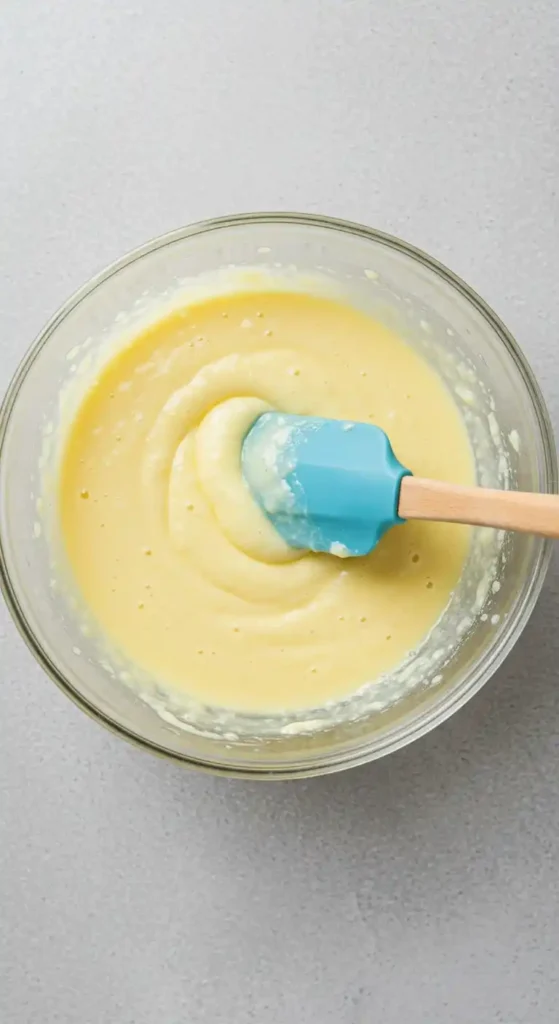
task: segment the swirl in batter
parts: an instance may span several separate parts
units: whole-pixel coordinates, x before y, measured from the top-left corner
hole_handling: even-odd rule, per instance
[[[386,430],[401,461],[417,474],[462,483],[473,483],[473,461],[464,425],[448,391],[425,361],[393,333],[354,308],[320,297],[279,291],[221,296],[170,314],[115,353],[90,388],[68,432],[60,473],[60,520],[69,563],[78,588],[106,640],[162,686],[218,706],[265,713],[315,707],[346,696],[396,665],[425,638],[448,602],[463,567],[470,535],[465,527],[415,522],[392,530],[368,558],[346,560],[294,551],[288,548],[253,501],[240,472],[241,441],[253,420],[266,409],[374,422]]]

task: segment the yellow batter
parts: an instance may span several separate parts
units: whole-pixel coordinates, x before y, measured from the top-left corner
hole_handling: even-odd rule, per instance
[[[308,708],[345,696],[397,664],[425,637],[445,607],[462,570],[469,541],[467,528],[441,524],[410,523],[392,530],[368,558],[343,560],[329,555],[303,555],[287,548],[252,500],[240,473],[240,442],[251,422],[265,409],[373,422],[387,430],[398,458],[416,474],[461,483],[473,482],[473,461],[464,426],[449,393],[432,369],[398,337],[357,310],[324,298],[281,292],[221,296],[175,313],[146,330],[106,365],[84,400],[71,427],[62,460],[60,484],[61,525],[71,568],[89,609],[111,644],[160,683],[207,703],[257,712]]]

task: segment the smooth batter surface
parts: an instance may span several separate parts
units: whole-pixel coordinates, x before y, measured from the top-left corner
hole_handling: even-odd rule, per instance
[[[108,641],[159,682],[207,703],[257,712],[309,708],[347,695],[396,665],[425,637],[443,610],[460,575],[468,549],[468,529],[444,524],[410,523],[392,530],[370,556],[360,560],[305,554],[288,549],[253,502],[240,473],[241,440],[252,421],[265,409],[375,422],[388,432],[398,458],[416,474],[465,484],[473,481],[473,462],[465,429],[450,395],[432,369],[398,337],[359,311],[327,299],[285,291],[217,297],[169,316],[142,333],[106,365],[88,393],[70,429],[62,461],[60,484],[61,525],[70,565],[82,595]]]

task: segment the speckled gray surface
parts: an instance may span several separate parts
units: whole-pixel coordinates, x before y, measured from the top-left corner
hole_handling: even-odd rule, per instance
[[[363,1024],[378,1020],[386,1024],[549,1024],[557,1019],[559,996],[559,688],[559,578],[556,561],[537,609],[518,647],[494,679],[457,717],[412,747],[380,763],[321,780],[273,785],[231,782],[193,775],[127,747],[81,715],[42,675],[0,607],[0,1019],[3,1024],[242,1024]],[[0,388],[4,387],[30,340],[58,304],[94,272],[132,246],[184,222],[223,212],[268,208],[320,211],[364,221],[405,237],[447,262],[483,293],[516,334],[539,376],[555,422],[559,425],[558,78],[559,11],[555,0],[321,0],[130,0],[110,5],[87,0],[3,0],[0,47]]]

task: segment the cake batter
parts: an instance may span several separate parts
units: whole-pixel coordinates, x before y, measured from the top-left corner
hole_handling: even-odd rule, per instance
[[[441,380],[425,361],[395,334],[352,307],[322,297],[278,291],[219,296],[168,315],[113,355],[87,393],[69,430],[62,458],[59,495],[62,533],[73,577],[105,640],[160,685],[210,704],[258,713],[312,708],[345,697],[392,668],[425,638],[447,604],[464,565],[470,539],[467,527],[415,522],[391,530],[369,557],[355,560],[303,553],[288,548],[256,505],[243,480],[240,467],[241,440],[254,419],[266,409],[376,423],[388,433],[398,458],[417,475],[470,485],[475,477],[468,437],[455,404]]]

